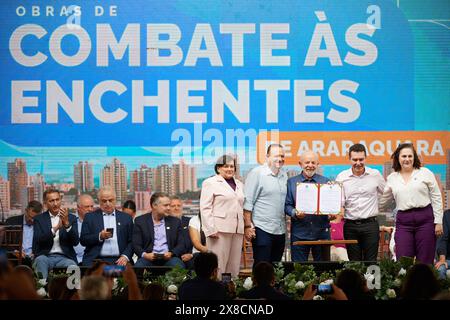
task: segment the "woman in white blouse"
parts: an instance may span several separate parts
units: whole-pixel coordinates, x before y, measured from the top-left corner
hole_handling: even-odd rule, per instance
[[[433,173],[425,167],[421,167],[421,163],[415,150],[413,145],[409,143],[404,143],[399,145],[391,157],[393,161],[393,166],[394,172],[388,176],[387,181],[382,198],[380,202],[380,209],[383,210],[390,206],[394,200],[398,211],[396,218],[395,246],[396,256],[399,260],[401,256],[414,257],[420,262],[428,264],[433,264],[435,255],[436,243],[436,237],[441,236],[443,231],[442,226],[443,209],[441,192]]]

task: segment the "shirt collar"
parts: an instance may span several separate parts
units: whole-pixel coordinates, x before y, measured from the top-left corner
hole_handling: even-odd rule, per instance
[[[315,174],[310,178],[306,178],[303,174],[303,170],[301,174],[300,173],[300,178],[301,182],[309,181],[313,182],[317,182],[316,181],[317,174]]]
[[[270,175],[276,177],[280,177],[284,175],[283,167],[282,169],[281,167],[277,175],[275,175],[269,167],[267,163],[266,162],[263,166],[263,173],[266,175]]]
[[[103,216],[115,216],[115,209],[113,212],[109,214],[104,212],[102,212]]]

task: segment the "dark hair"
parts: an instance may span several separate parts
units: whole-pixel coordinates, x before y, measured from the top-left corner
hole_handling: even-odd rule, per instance
[[[365,280],[360,273],[354,270],[350,269],[345,269],[340,271],[336,279],[335,285],[341,289],[342,289],[345,294],[349,300],[362,300],[366,298],[365,287]]]
[[[26,208],[26,209],[30,209],[32,211],[36,213],[41,213],[43,208],[42,204],[38,201],[37,200],[33,200],[29,202]]]
[[[151,196],[150,201],[151,208],[154,204],[157,204],[158,200],[165,197],[170,198],[168,194],[161,192],[156,192]]]
[[[151,283],[147,285],[146,285],[143,291],[143,299],[146,300],[164,300],[164,295],[165,291],[163,286],[161,284],[157,283]]]
[[[125,201],[122,207],[124,209],[130,209],[134,212],[136,212],[136,203],[132,200],[128,200],[126,201]]]
[[[70,300],[77,291],[75,288],[71,289],[68,288],[67,285],[68,276],[60,276],[56,277],[53,277],[50,281],[48,285],[48,294],[50,299],[53,300]]]
[[[218,259],[216,254],[212,252],[201,252],[196,255],[196,256],[194,260],[194,270],[197,276],[201,278],[209,278],[212,276],[215,269],[218,268]]]
[[[406,300],[428,300],[434,297],[440,290],[440,286],[438,281],[433,271],[429,266],[425,264],[420,263],[414,265],[408,272],[407,274],[401,290],[401,297]]]
[[[56,193],[60,194],[60,191],[54,188],[50,188],[50,189],[45,190],[43,194],[43,201],[45,202],[47,198],[47,195],[54,193]]]
[[[399,144],[397,148],[391,156],[392,162],[392,168],[393,168],[395,172],[399,172],[401,169],[401,165],[399,160],[399,156],[402,149],[408,148],[412,150],[413,152],[414,158],[413,167],[416,169],[420,169],[421,165],[421,164],[420,160],[412,143],[401,143],[403,144]]]
[[[351,157],[351,152],[364,152],[364,155],[367,156],[366,147],[362,144],[357,143],[357,144],[352,145],[349,149],[349,160]]]
[[[232,161],[234,165],[235,168],[236,166],[236,159],[233,157],[229,155],[222,155],[221,158],[220,156],[216,162],[214,169],[216,174],[220,174],[219,173],[218,169],[222,167],[228,163]]]
[[[274,147],[283,148],[283,145],[276,143],[272,143],[274,144],[270,144],[267,149],[266,155],[269,156],[272,148]]]
[[[274,269],[272,264],[264,261],[261,261],[254,266],[253,271],[253,277],[256,283],[256,285],[261,286],[265,286],[270,285],[272,281],[273,281],[275,276]]]
[[[202,228],[202,225],[201,214],[199,211],[198,216],[200,227],[200,240],[202,245],[205,246],[206,246],[206,236]]]

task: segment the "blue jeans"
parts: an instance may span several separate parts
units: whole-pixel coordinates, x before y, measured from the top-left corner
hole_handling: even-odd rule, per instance
[[[158,260],[150,261],[146,259],[142,258],[139,258],[134,266],[137,267],[161,266],[180,266],[181,268],[185,268],[185,266],[183,262],[180,258],[176,257],[173,257],[169,260]]]
[[[440,280],[441,279],[446,279],[446,274],[447,270],[450,270],[445,267],[445,265],[441,265],[438,270]],[[450,260],[446,260],[448,266],[450,266]]]
[[[50,254],[48,255],[41,255],[35,258],[33,263],[33,267],[35,271],[38,275],[41,274],[40,278],[47,279],[49,271],[50,270],[56,267],[62,268],[72,266],[77,266],[78,264],[64,255],[58,254]]]

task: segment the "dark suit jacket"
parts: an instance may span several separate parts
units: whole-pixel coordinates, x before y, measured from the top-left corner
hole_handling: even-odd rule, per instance
[[[102,210],[99,209],[86,215],[82,224],[82,228],[80,238],[81,245],[85,246],[85,249],[83,257],[83,265],[89,266],[92,265],[94,259],[96,259],[100,257],[101,250],[104,242],[99,240],[99,234],[104,229],[103,214]],[[115,211],[116,222],[116,226],[113,232],[117,234],[117,237],[120,255],[124,255],[128,257],[129,261],[132,261],[133,250],[132,249],[132,240],[133,220],[129,215],[117,210]]]
[[[9,217],[5,222],[5,225],[16,225],[23,226],[24,220],[24,216],[23,214],[21,215]]]
[[[450,260],[450,209],[444,212],[443,219],[443,235],[439,238],[438,239],[438,243],[437,254],[440,255],[444,255],[446,256],[446,260]]]
[[[141,258],[143,252],[149,253],[153,252],[154,240],[154,226],[151,213],[147,213],[136,218],[133,233],[133,245],[134,251],[139,258]],[[181,220],[172,216],[164,217],[167,241],[169,251],[173,253],[174,256],[179,257],[185,252],[185,246],[183,238],[183,230],[181,224]]]
[[[321,240],[330,239],[330,234],[329,230],[330,226],[328,218],[326,215],[322,216],[308,214],[303,219],[299,219],[292,215],[292,211],[295,207],[296,203],[296,198],[297,182],[326,183],[330,180],[329,179],[318,174],[314,174],[311,181],[307,181],[303,174],[300,174],[296,176],[289,178],[287,182],[287,191],[285,203],[285,214],[291,217],[291,238],[305,240]]]
[[[196,277],[196,278],[188,280],[182,283],[179,289],[179,300],[224,300],[228,299],[225,287],[219,282],[213,280]]]
[[[51,229],[52,229],[49,210],[34,218],[33,231],[33,246],[32,251],[36,257],[40,255],[48,255],[54,243],[54,238]],[[69,223],[71,224],[71,228],[68,233],[63,226],[59,231],[59,240],[63,253],[72,260],[77,261],[75,252],[73,247],[79,244],[78,228],[75,215],[69,214]]]
[[[182,253],[192,253],[193,246],[189,233],[189,224],[190,218],[188,217],[182,216],[181,221],[181,222],[183,233],[184,252]]]

